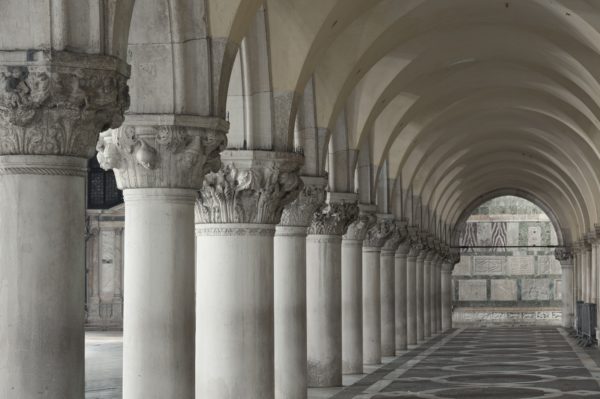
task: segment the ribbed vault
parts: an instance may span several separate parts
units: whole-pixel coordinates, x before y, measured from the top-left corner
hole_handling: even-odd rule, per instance
[[[515,193],[532,201],[551,215],[562,242],[581,239],[599,220],[600,183],[596,172],[600,166],[600,73],[600,6],[584,1],[483,1],[469,0],[445,1],[325,1],[311,7],[299,7],[288,1],[266,1],[266,9],[271,18],[269,23],[273,93],[289,92],[299,99],[309,78],[314,87],[315,125],[328,133],[330,158],[319,158],[331,175],[331,190],[348,189],[348,180],[355,180],[362,201],[378,202],[380,210],[389,207],[397,215],[443,238],[464,220],[464,215],[492,193]],[[288,134],[292,134],[300,101],[294,100],[289,107]]]

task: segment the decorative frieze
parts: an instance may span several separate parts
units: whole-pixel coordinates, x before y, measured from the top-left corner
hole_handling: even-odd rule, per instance
[[[199,194],[196,210],[197,223],[231,223],[276,224],[280,222],[284,207],[294,201],[304,186],[299,174],[300,169],[303,163],[303,156],[295,153],[267,151],[226,150],[221,155],[223,165],[218,172],[207,174]]]
[[[118,187],[122,189],[135,188],[186,188],[197,189],[201,187],[205,174],[218,171],[221,165],[219,154],[227,146],[226,134],[229,124],[225,121],[217,118],[189,117],[184,121],[172,120],[166,116],[162,120],[149,116],[145,118],[137,114],[134,119],[129,117],[121,128],[101,133],[97,146],[99,163],[102,168],[114,170]],[[177,125],[171,122],[187,123]]]
[[[303,188],[300,192],[297,198],[285,207],[282,214],[280,225],[285,226],[292,226],[307,227],[310,223],[315,212],[325,206],[327,178],[302,176],[301,178],[304,184]]]
[[[308,229],[308,235],[328,235],[341,236],[345,234],[349,225],[358,217],[359,211],[356,203],[342,202],[330,202],[320,211],[314,213],[312,221]]]
[[[115,57],[59,51],[35,51],[0,51],[0,155],[53,155],[78,157],[88,159],[94,155],[98,133],[111,128],[117,128],[122,124],[124,111],[130,106],[127,82],[129,75],[129,66]]]

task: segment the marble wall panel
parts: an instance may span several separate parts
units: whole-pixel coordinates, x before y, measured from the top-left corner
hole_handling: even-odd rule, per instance
[[[461,280],[459,283],[459,301],[485,301],[487,298],[487,280]]]
[[[460,263],[456,264],[453,271],[453,275],[458,276],[469,276],[471,275],[472,265],[472,257],[470,256],[461,256]]]
[[[550,300],[550,279],[521,279],[521,296],[522,300]]]
[[[501,275],[505,273],[505,268],[506,258],[501,256],[473,256],[473,275]]]
[[[510,279],[492,279],[491,282],[491,300],[502,301],[517,301],[517,287],[516,280]]]
[[[513,256],[507,258],[507,274],[512,275],[533,275],[535,271],[534,268],[534,258],[530,256]]]

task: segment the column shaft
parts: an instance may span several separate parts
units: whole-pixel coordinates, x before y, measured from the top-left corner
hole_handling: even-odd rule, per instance
[[[126,296],[124,303],[123,368],[123,398],[194,398],[194,206],[197,193],[193,190],[181,189],[124,189],[126,218],[125,223],[125,248],[124,289]],[[156,300],[151,300],[152,295],[157,295]]]
[[[379,364],[381,361],[381,313],[380,290],[380,248],[374,247],[363,247],[363,282],[362,286],[363,290],[363,360],[365,364]]]
[[[342,369],[344,374],[359,374],[363,372],[363,362],[362,297],[362,240],[342,239],[342,246],[341,260],[342,268],[341,276],[342,280]]]
[[[407,305],[407,345],[417,345],[417,257],[409,254],[407,261],[407,276],[406,283]]]
[[[403,351],[407,350],[407,257],[406,253],[396,252],[395,259],[395,330],[395,343],[397,351]]]
[[[275,375],[275,399],[306,399],[306,376],[307,371],[306,352],[306,227],[299,227],[277,226],[274,241],[274,313]]]
[[[432,306],[431,306],[433,302],[432,298],[433,294],[431,281],[432,273],[432,268],[431,255],[428,255],[423,264],[423,309],[423,334],[425,338],[430,337],[431,335],[431,326]]]
[[[441,328],[443,332],[444,332],[452,328],[452,294],[451,290],[452,278],[452,273],[450,264],[444,263],[441,275],[441,320],[442,324]]]
[[[573,326],[574,316],[573,289],[573,266],[569,264],[562,264],[562,324],[564,327],[569,328]]]
[[[307,328],[308,387],[333,387],[342,385],[342,370],[341,301],[341,237],[337,235],[308,235],[306,244],[307,250]]]
[[[425,272],[424,260],[425,256],[424,252],[420,252],[422,253],[417,257],[416,270],[417,304],[417,342],[419,343],[423,341],[425,337],[424,332],[424,302],[425,294],[424,290],[425,286],[424,282]]]
[[[200,224],[196,226],[197,240],[197,280],[196,299],[197,308],[196,349],[196,397],[216,399],[245,398],[250,399],[269,399],[274,397],[274,311],[273,238],[275,226],[263,224],[233,224]]]
[[[51,398],[84,398],[84,347],[85,193],[86,159],[52,156],[0,156],[0,239],[0,365],[0,397],[26,399]]]
[[[381,266],[380,280],[381,294],[381,355],[385,357],[395,356],[395,261],[394,256],[395,252],[384,249],[381,252],[380,262]]]

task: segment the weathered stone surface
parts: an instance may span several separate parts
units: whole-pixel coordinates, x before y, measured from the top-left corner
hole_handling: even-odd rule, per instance
[[[522,300],[546,300],[550,299],[550,279],[521,279],[521,292]]]
[[[196,218],[198,223],[234,223],[279,224],[284,207],[296,199],[303,186],[299,173],[303,160],[302,156],[294,153],[259,151],[226,151],[222,154],[223,166],[217,173],[211,173],[206,176],[198,198],[196,209]]]
[[[459,283],[459,292],[458,296],[460,301],[485,301],[487,298],[487,280],[461,280]]]
[[[512,275],[534,275],[534,263],[532,257],[524,256],[513,256],[507,258],[508,262],[507,266],[507,274]]]
[[[462,256],[460,262],[458,263],[454,266],[453,275],[458,276],[470,276],[472,272],[471,273],[472,267],[472,257],[468,256]]]
[[[226,146],[226,133],[228,129],[228,122],[215,118],[193,117],[185,118],[173,115],[161,117],[136,115],[135,119],[128,116],[127,121],[121,128],[102,133],[97,145],[99,165],[106,170],[113,169],[120,189],[137,188],[188,188],[199,189],[202,185],[205,175],[210,172],[220,173],[221,162],[220,153]],[[223,175],[223,179],[230,177]]]
[[[517,284],[516,280],[502,279],[492,279],[491,282],[491,301],[517,301]]]
[[[128,85],[129,67],[119,59],[108,56],[74,53],[66,51],[31,51],[0,52],[0,155],[56,155],[89,158],[93,156],[98,134],[102,131],[121,126],[124,112],[129,106]]]
[[[541,255],[537,257],[538,265],[538,273],[542,275],[553,274],[561,275],[561,266],[559,261],[555,259],[555,256],[545,255]]]
[[[476,256],[473,260],[473,275],[499,275],[504,274],[505,270],[505,266],[506,258],[497,256]]]

